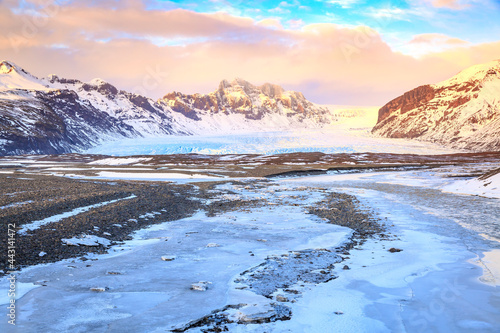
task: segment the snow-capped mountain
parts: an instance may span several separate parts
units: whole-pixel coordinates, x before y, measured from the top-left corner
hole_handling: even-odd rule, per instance
[[[470,67],[450,79],[434,85],[424,85],[410,91],[388,103],[379,110],[378,122],[371,132],[378,135],[395,138],[413,138],[426,141],[436,142],[450,147],[480,151],[500,151],[500,60]]]
[[[258,87],[240,79],[230,82],[223,80],[216,92],[206,95],[186,95],[174,92],[157,101],[121,90],[99,78],[86,83],[78,80],[61,78],[55,75],[40,79],[9,61],[2,61],[0,65],[0,155],[43,153],[62,153],[80,151],[102,143],[125,138],[215,133],[224,134],[235,131],[253,132],[258,131],[319,127],[338,120],[327,108],[318,106],[310,102],[299,92],[286,91],[278,85],[266,84]]]
[[[40,153],[64,153],[91,147],[105,141],[141,135],[134,128],[98,109],[87,100],[83,99],[73,90],[53,88],[43,80],[37,78],[10,62],[0,62],[0,155]]]
[[[11,62],[6,61],[2,61],[0,64],[0,90],[12,90],[16,89],[35,90],[45,90],[49,88],[48,86],[44,85],[42,81],[37,78]]]
[[[119,90],[114,86],[100,79],[94,79],[87,83],[82,82],[78,80],[70,80],[59,77],[55,75],[50,75],[46,80],[51,88],[70,90],[76,92],[80,99],[85,100],[97,109],[107,114],[111,117],[130,126],[143,136],[157,136],[173,134],[182,134],[185,132],[172,128],[173,121],[170,110],[166,110],[153,100],[149,98]]]
[[[319,106],[307,100],[302,93],[293,91],[285,91],[282,87],[268,83],[260,86],[256,86],[242,79],[238,78],[230,82],[226,80],[221,81],[217,90],[208,94],[198,94],[188,95],[177,92],[169,93],[159,100],[160,104],[192,120],[190,128],[196,132],[219,132],[235,130],[270,130],[312,127],[320,127],[326,124],[336,121],[328,108]]]

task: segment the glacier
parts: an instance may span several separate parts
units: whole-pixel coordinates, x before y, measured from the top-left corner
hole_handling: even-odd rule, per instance
[[[331,128],[288,131],[238,133],[219,135],[215,134],[209,135],[171,136],[127,139],[123,139],[99,145],[83,152],[89,154],[102,154],[118,156],[143,155],[180,154],[192,153],[213,155],[236,154],[262,154],[267,155],[300,152],[347,153],[361,153],[366,152],[383,153],[406,153],[410,151],[417,154],[438,154],[462,152],[462,150],[446,148],[440,145],[404,139],[391,139],[375,137],[363,130],[351,130],[336,126]]]

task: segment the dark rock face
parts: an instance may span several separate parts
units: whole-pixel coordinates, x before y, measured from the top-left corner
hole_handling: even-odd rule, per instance
[[[118,92],[118,89],[112,85],[108,83],[103,82],[103,83],[98,85],[86,84],[86,83],[82,85],[83,90],[88,91],[86,92],[92,91],[96,91],[105,96],[109,97],[114,98]]]
[[[188,118],[197,121],[202,120],[198,116],[196,112],[185,102],[189,100],[189,95],[186,95],[179,92],[173,92],[164,96],[163,99],[165,101],[172,101],[172,103],[169,103],[170,108],[174,111],[182,114]],[[216,101],[212,101],[205,96],[202,98],[197,98],[193,106],[201,109],[212,109],[212,107],[217,107]]]
[[[46,92],[38,91],[30,94],[24,93],[24,99],[0,100],[0,139],[8,140],[0,149],[0,155],[37,154],[59,154],[89,148],[98,143],[103,136],[116,137],[131,137],[140,135],[131,127],[113,118],[81,100],[76,92],[68,90],[57,90]]]
[[[125,95],[128,100],[139,109],[145,110],[153,114],[159,115],[160,118],[166,119],[165,113],[159,112],[157,108],[154,107],[149,99],[140,95],[135,94],[131,94],[126,92],[121,91],[120,93]]]
[[[57,75],[53,75],[49,76],[49,81],[50,83],[54,83],[69,84],[81,84],[82,82],[78,80],[74,79],[59,78]]]
[[[405,113],[409,111],[417,108],[423,105],[431,100],[435,97],[435,90],[429,85],[424,85],[405,93],[401,96],[391,101],[385,105],[379,110],[379,114],[377,124],[378,125],[387,118],[395,112],[401,108],[401,113]]]

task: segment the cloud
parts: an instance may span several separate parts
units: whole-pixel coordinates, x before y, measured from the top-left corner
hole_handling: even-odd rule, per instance
[[[497,7],[499,4],[495,4],[496,0],[437,0],[411,0],[411,2],[416,3],[421,3],[430,4],[432,7],[440,9],[440,8],[444,9],[459,10],[464,10],[472,8],[473,6],[490,7]]]
[[[224,13],[204,14],[186,10],[147,10],[143,8],[86,7],[76,4],[56,10],[43,21],[21,12],[16,13],[0,4],[0,52],[3,58],[12,60],[39,77],[54,73],[64,77],[86,80],[101,76],[121,89],[136,90],[139,86],[149,97],[158,98],[173,90],[189,93],[206,93],[216,89],[220,80],[241,77],[256,84],[271,82],[283,85],[287,89],[298,89],[315,102],[333,104],[381,105],[404,92],[422,84],[437,82],[449,77],[465,67],[497,58],[500,53],[500,42],[480,45],[465,44],[444,35],[429,34],[416,36],[409,44],[416,46],[444,43],[450,45],[448,49],[423,55],[418,59],[392,50],[376,30],[364,26],[346,27],[328,23],[301,25],[290,29],[283,28],[277,20],[257,21]],[[143,84],[155,73],[162,78],[154,85]]]
[[[500,41],[493,42],[470,46],[464,46],[447,49],[447,50],[426,55],[422,57],[423,61],[431,60],[437,62],[440,60],[449,66],[458,68],[460,70],[475,64],[483,63],[499,59],[500,49]]]
[[[293,20],[289,20],[286,22],[288,27],[290,27],[292,29],[297,29],[301,28],[305,26],[305,22],[301,19],[291,19]]]
[[[327,3],[328,3],[341,6],[343,8],[349,8],[353,5],[359,2],[359,0],[328,0]]]
[[[443,34],[433,33],[423,34],[415,35],[409,44],[431,44],[450,45],[454,46],[468,44],[468,42],[457,38],[453,38]]]
[[[437,53],[450,49],[456,48],[458,47],[471,45],[472,44],[461,39],[448,36],[443,34],[435,33],[428,33],[426,34],[421,34],[413,36],[413,38],[402,47],[401,46],[401,50],[408,54],[412,55],[416,57],[420,57],[424,56],[428,54]]]
[[[412,10],[407,10],[399,8],[394,7],[394,8],[390,7],[388,8],[371,8],[366,11],[365,15],[378,19],[403,20],[408,20],[408,16],[409,14],[413,14]]]
[[[470,5],[461,0],[432,0],[432,5],[438,8],[446,8],[453,9],[457,10],[464,9],[470,6]]]
[[[278,29],[283,29],[283,27],[280,21],[281,20],[279,20],[275,18],[267,18],[257,22],[257,24],[262,26],[265,27],[273,28]]]

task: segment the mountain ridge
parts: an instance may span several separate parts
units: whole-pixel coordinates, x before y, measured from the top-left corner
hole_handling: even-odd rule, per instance
[[[82,151],[104,142],[128,138],[157,136],[225,133],[229,131],[247,131],[280,130],[294,128],[320,127],[335,121],[327,108],[320,107],[306,100],[302,93],[285,91],[282,87],[268,83],[257,87],[242,79],[223,80],[216,91],[210,94],[199,94],[189,95],[173,92],[157,100],[124,91],[101,79],[94,79],[89,82],[64,78],[52,74],[45,78],[38,78],[10,61],[1,61],[0,66],[0,155],[29,154],[52,154]]]
[[[483,64],[479,64],[469,67],[451,78],[435,84],[423,85],[407,92],[389,102],[380,109],[377,123],[371,132],[382,137],[415,139],[437,143],[453,148],[477,151],[489,151],[500,150],[500,59]]]
[[[178,92],[173,92],[166,95],[158,101],[169,106],[173,110],[181,113],[194,120],[200,120],[199,115],[207,112],[211,114],[223,113],[227,114],[232,113],[243,114],[247,119],[256,120],[260,120],[264,117],[266,113],[282,113],[288,117],[301,115],[305,117],[315,117],[319,122],[328,123],[332,119],[323,116],[330,112],[327,108],[320,107],[307,100],[302,93],[294,91],[285,91],[281,86],[269,83],[258,86],[254,85],[247,81],[240,78],[237,78],[232,81],[224,80],[221,81],[217,90],[208,94],[185,94]]]

